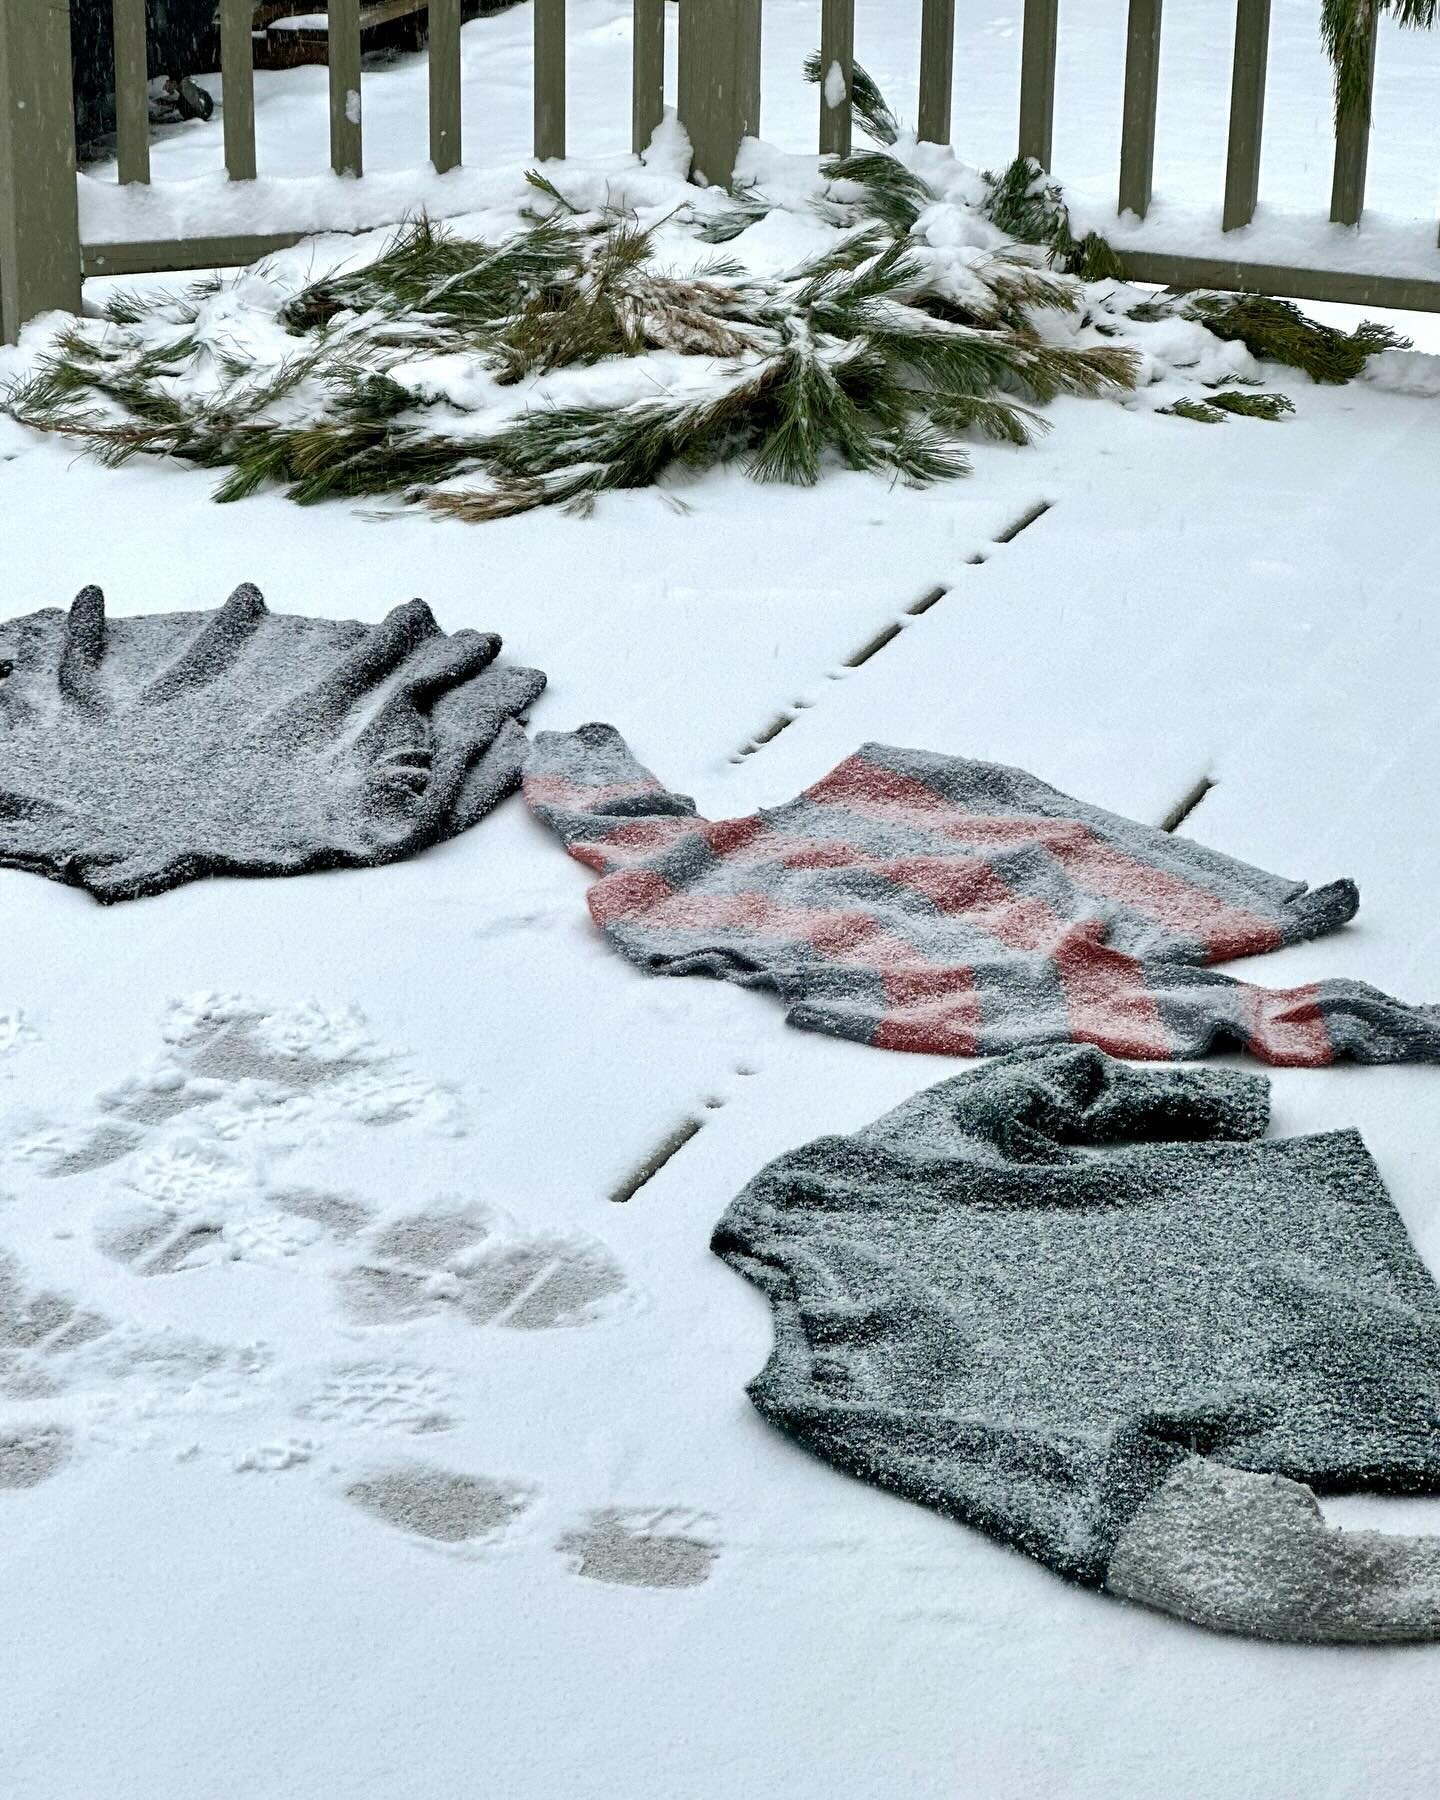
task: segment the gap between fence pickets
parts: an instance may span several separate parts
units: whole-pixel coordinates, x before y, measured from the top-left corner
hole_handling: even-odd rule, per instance
[[[831,672],[831,679],[840,679],[864,665],[899,636],[913,620],[927,612],[953,590],[937,586],[927,591],[896,618]],[[777,715],[764,729],[753,736],[729,759],[732,764],[741,762],[780,735],[812,702],[797,700]],[[993,537],[990,548],[1008,545],[1049,511],[1054,503],[1043,499],[1035,504]],[[987,552],[979,552],[967,559],[972,566],[983,565],[988,559]]]

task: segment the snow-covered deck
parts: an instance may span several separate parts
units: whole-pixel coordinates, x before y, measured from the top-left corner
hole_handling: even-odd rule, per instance
[[[114,909],[29,875],[0,870],[0,1238],[29,1290],[55,1290],[108,1319],[61,1390],[0,1400],[0,1427],[54,1424],[74,1432],[75,1453],[46,1481],[0,1494],[0,1788],[29,1800],[499,1800],[805,1800],[1302,1795],[1308,1800],[1430,1800],[1440,1776],[1432,1706],[1439,1649],[1293,1650],[1222,1638],[1078,1589],[983,1537],[829,1470],[765,1428],[744,1398],[771,1329],[764,1303],[706,1250],[715,1217],[763,1160],[822,1131],[851,1129],[956,1066],[793,1032],[772,1000],[713,982],[650,980],[604,947],[583,906],[587,877],[515,800],[461,839],[394,868],[287,880],[207,882]],[[1063,402],[1035,449],[980,448],[971,480],[919,493],[850,474],[803,492],[710,475],[674,506],[653,491],[608,499],[588,522],[545,513],[478,528],[261,499],[217,509],[205,474],[140,463],[112,474],[0,421],[6,614],[58,603],[98,579],[117,613],[218,603],[239,580],[257,581],[274,609],[373,619],[419,593],[447,626],[483,625],[552,677],[536,727],[611,720],[655,770],[717,818],[785,799],[868,738],[1012,762],[1087,800],[1156,823],[1210,779],[1183,832],[1297,878],[1356,877],[1362,912],[1341,936],[1266,959],[1256,978],[1278,985],[1343,972],[1417,999],[1438,999],[1440,667],[1435,399],[1277,379],[1298,401],[1286,423],[1203,427],[1101,403]],[[358,1047],[349,1097],[313,1100],[279,1131],[255,1129],[221,1081],[209,1107],[141,1128],[124,1157],[93,1167],[100,1095],[186,1053],[171,1001],[247,995],[304,1045]],[[587,1323],[467,1318],[439,1285],[418,1317],[365,1324],[341,1304],[355,1267],[384,1261],[386,1224],[473,1204],[501,1246],[545,1240],[548,1270],[572,1270],[598,1240],[625,1281]],[[1275,1074],[1275,1132],[1361,1127],[1421,1252],[1440,1275],[1440,1073],[1421,1067]],[[355,1480],[403,1461],[505,1483],[515,1516],[483,1544],[434,1544],[346,1500]],[[196,1266],[156,1275],[95,1240],[139,1196],[179,1199],[220,1232]],[[624,1534],[686,1538],[716,1553],[635,1550],[632,1568],[684,1572],[689,1586],[616,1585],[581,1573],[583,1549]],[[1327,1501],[1334,1521],[1437,1530],[1437,1505]],[[700,1128],[624,1205],[607,1198],[688,1121]]]
[[[4,872],[5,1000],[34,1026],[5,1059],[1,1234],[32,1286],[60,1288],[124,1326],[69,1392],[5,1403],[3,1422],[54,1420],[78,1432],[74,1461],[35,1489],[5,1494],[6,1780],[27,1797],[558,1795],[1128,1794],[1181,1793],[1430,1794],[1437,1769],[1428,1721],[1435,1652],[1282,1650],[1218,1638],[1077,1590],[973,1533],[838,1476],[769,1433],[743,1397],[770,1330],[764,1305],[705,1249],[711,1222],[761,1160],[822,1130],[850,1129],[954,1065],[838,1044],[788,1030],[772,1001],[711,983],[648,980],[604,948],[583,910],[585,878],[517,802],[440,851],[380,872],[197,886],[114,910],[24,874]],[[1343,970],[1419,998],[1436,991],[1434,776],[1440,745],[1433,400],[1309,388],[1289,424],[1205,429],[1072,402],[1039,450],[985,453],[971,482],[920,494],[841,476],[811,494],[706,480],[682,516],[651,493],[611,502],[589,523],[546,515],[479,529],[298,511],[273,498],[217,510],[204,476],[157,468],[110,474],[5,435],[10,607],[56,602],[99,573],[122,611],[211,601],[251,577],[278,607],[371,617],[420,592],[447,624],[482,623],[553,675],[537,724],[613,719],[646,759],[718,817],[784,798],[868,737],[1012,761],[1108,807],[1157,822],[1206,774],[1216,783],[1182,829],[1286,873],[1359,878],[1363,912],[1341,939],[1287,952],[1262,972],[1273,983]],[[342,1114],[271,1148],[171,1124],[118,1165],[43,1179],[95,1114],[95,1097],[155,1058],[168,1000],[210,991],[363,1012],[376,1043],[374,1124]],[[335,1296],[375,1237],[286,1229],[282,1197],[297,1186],[342,1196],[387,1219],[468,1200],[501,1210],[509,1235],[599,1238],[623,1269],[628,1292],[601,1321],[565,1329],[476,1328],[449,1307],[405,1324],[356,1325]],[[1433,1069],[1278,1074],[1276,1131],[1359,1124],[1423,1253],[1440,1269]],[[173,1192],[213,1153],[243,1168],[202,1203],[253,1215],[235,1259],[146,1280],[94,1248],[90,1230],[131,1190]],[[341,1498],[356,1471],[400,1459],[519,1482],[532,1501],[499,1542],[475,1555],[418,1541]],[[651,1509],[719,1550],[704,1584],[661,1592],[582,1579],[556,1541],[609,1507]],[[627,1205],[606,1196],[687,1118],[703,1128]],[[933,586],[946,595],[855,670],[844,661]],[[1391,1501],[1363,1513],[1413,1527],[1434,1509]],[[738,762],[743,745],[796,706],[792,725]],[[1043,499],[1050,509],[1007,545],[995,540]],[[446,1432],[413,1431],[431,1409],[454,1422]]]

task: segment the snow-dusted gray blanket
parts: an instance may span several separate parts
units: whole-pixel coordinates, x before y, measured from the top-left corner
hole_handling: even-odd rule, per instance
[[[1440,1492],[1440,1294],[1410,1243],[1365,1146],[1354,1130],[1262,1143],[1269,1110],[1265,1078],[1219,1069],[1136,1070],[1086,1046],[1017,1053],[928,1089],[852,1137],[825,1137],[775,1160],[754,1179],[721,1219],[711,1247],[764,1292],[774,1310],[774,1350],[748,1391],[764,1417],[837,1466],[985,1530],[1069,1576],[1213,1627],[1294,1641],[1388,1641],[1440,1637],[1440,1540],[1333,1530],[1323,1523],[1311,1491]]]
[[[527,743],[516,717],[542,692],[546,677],[534,669],[495,666],[501,639],[467,629],[446,636],[421,600],[398,607],[379,625],[269,613],[258,590],[246,584],[216,611],[107,619],[101,591],[87,587],[67,613],[52,608],[0,624],[0,862],[84,887],[101,902],[133,899],[211,874],[273,875],[392,862],[463,831],[518,785]]]
[[[1440,1061],[1440,1006],[1407,1004],[1359,981],[1336,979],[1273,991],[1239,981],[1210,966],[1333,932],[1355,915],[1359,894],[1349,880],[1314,889],[1077,800],[1014,767],[869,743],[790,803],[749,817],[710,821],[640,765],[611,726],[592,723],[573,733],[539,733],[524,776],[526,800],[576,857],[601,875],[587,896],[592,917],[622,954],[653,973],[710,975],[779,992],[791,1023],[885,1048],[964,1056],[1000,1054],[1023,1046],[1076,1040],[1134,1059],[1188,1058],[1234,1044],[1273,1064],[1314,1067],[1347,1057],[1363,1062]]]

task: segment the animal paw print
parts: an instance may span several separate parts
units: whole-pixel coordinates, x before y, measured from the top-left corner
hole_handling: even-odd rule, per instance
[[[433,1466],[413,1463],[394,1466],[352,1483],[345,1491],[348,1499],[370,1515],[412,1536],[444,1544],[486,1544],[500,1538],[531,1503],[532,1491],[518,1483],[458,1473]]]
[[[295,1409],[300,1417],[360,1430],[392,1429],[419,1435],[450,1430],[455,1422],[446,1410],[452,1391],[436,1369],[401,1361],[375,1360],[338,1366],[327,1374],[310,1398]]]
[[[720,1552],[711,1535],[713,1522],[708,1515],[680,1507],[645,1509],[606,1508],[590,1514],[585,1525],[563,1535],[556,1547],[572,1558],[574,1571],[584,1578],[613,1584],[659,1589],[689,1588],[705,1583]]]
[[[507,1239],[489,1213],[477,1208],[420,1213],[390,1224],[373,1240],[370,1257],[341,1276],[342,1302],[351,1315],[365,1324],[401,1323],[452,1309],[473,1324],[518,1329],[546,1329],[585,1325],[600,1317],[627,1289],[623,1273],[606,1248],[594,1240],[557,1233]]]

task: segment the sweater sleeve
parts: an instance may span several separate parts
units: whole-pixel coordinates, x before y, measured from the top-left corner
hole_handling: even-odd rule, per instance
[[[1300,1643],[1392,1643],[1440,1639],[1440,1539],[1328,1527],[1310,1489],[1284,1477],[1240,1471],[1194,1455],[1180,1464],[1122,1533],[1109,1560],[1104,1583],[1114,1593],[1214,1629]]]
[[[602,874],[635,868],[699,822],[694,800],[666,789],[633,755],[617,731],[609,724],[591,723],[571,733],[542,732],[536,735],[524,772],[523,792],[534,815],[557,833],[570,855]]]

